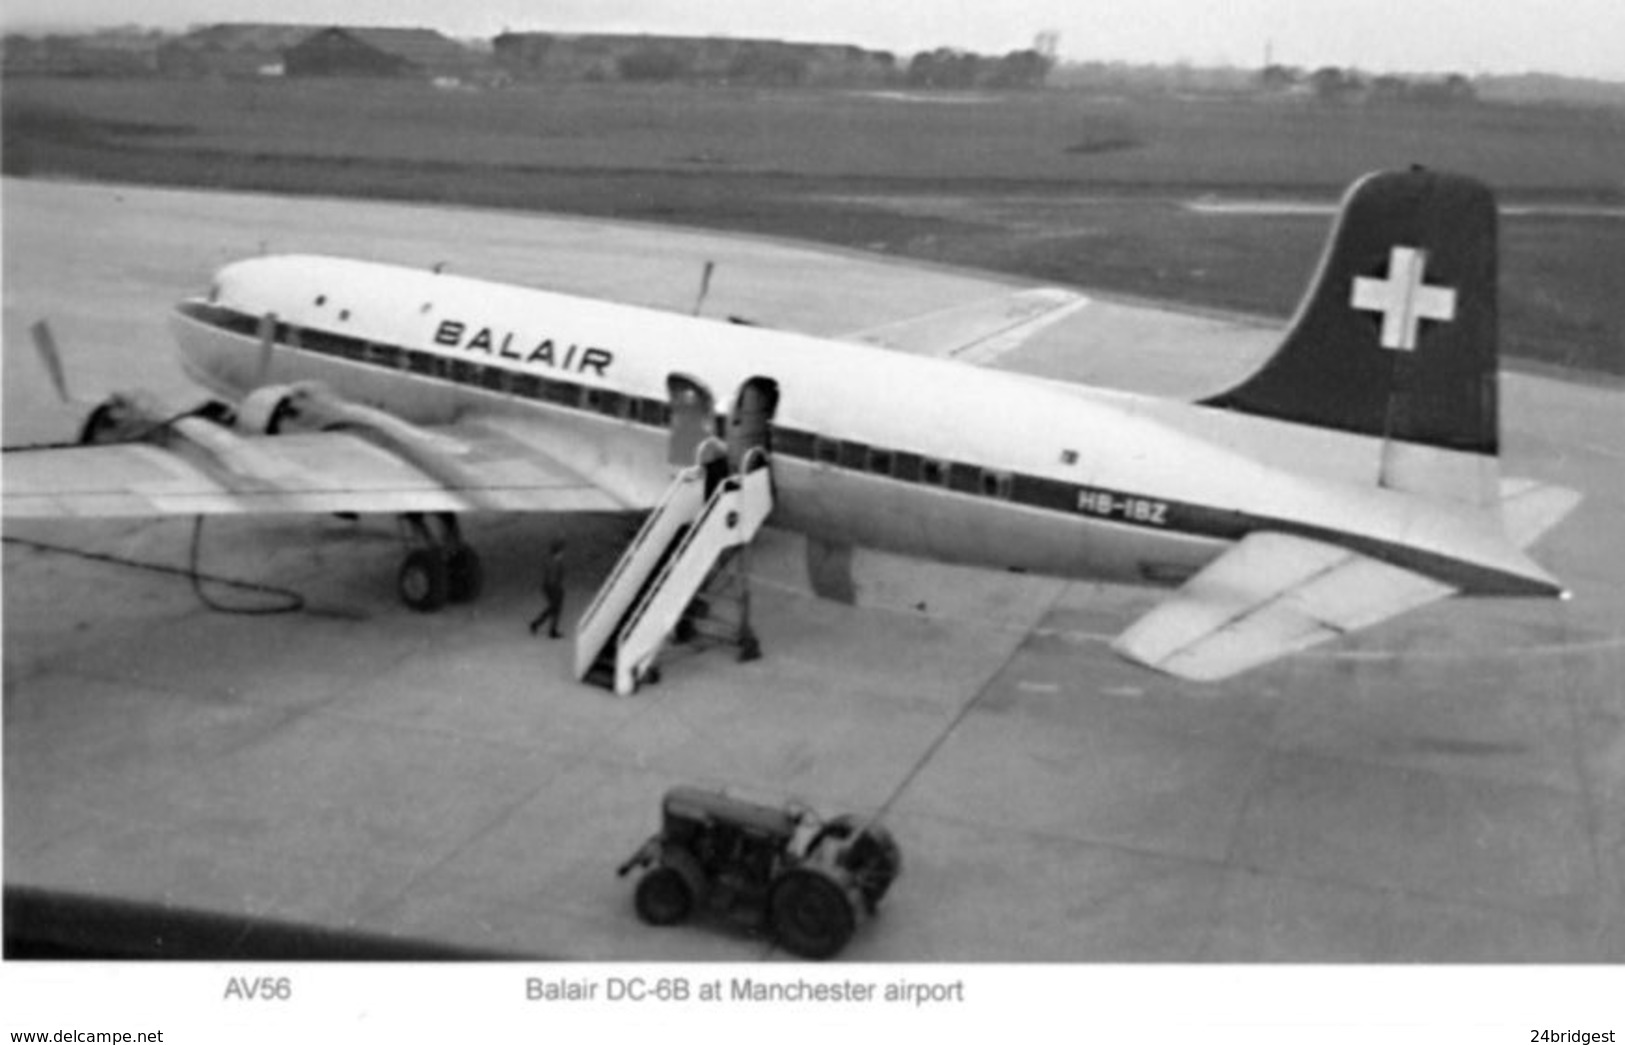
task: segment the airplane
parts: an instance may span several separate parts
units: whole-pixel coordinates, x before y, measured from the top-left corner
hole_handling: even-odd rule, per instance
[[[575,673],[628,693],[657,676],[659,653],[719,571],[767,523],[806,535],[815,590],[850,600],[853,546],[999,570],[1169,588],[1171,593],[1113,641],[1121,656],[1178,678],[1215,681],[1453,595],[1568,597],[1525,549],[1576,507],[1577,492],[1499,474],[1496,203],[1489,188],[1466,176],[1416,168],[1367,174],[1347,190],[1317,271],[1272,356],[1232,388],[1191,402],[1036,378],[983,365],[1082,306],[1080,294],[1038,287],[834,339],[329,256],[270,256],[230,263],[171,316],[181,364],[189,378],[224,401],[174,413],[117,395],[91,413],[77,446],[6,455],[3,510],[8,517],[266,513],[398,513],[412,524],[398,583],[403,602],[424,611],[479,595],[481,567],[455,521],[464,511],[647,513],[641,530],[576,627]],[[54,342],[38,343],[62,391]],[[935,355],[896,351],[929,343]]]

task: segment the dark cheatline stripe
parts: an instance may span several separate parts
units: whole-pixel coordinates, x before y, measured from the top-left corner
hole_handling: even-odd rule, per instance
[[[637,397],[571,382],[367,340],[329,331],[277,322],[273,338],[276,345],[383,369],[388,369],[630,421],[650,427],[665,428],[670,422],[670,407],[665,401]],[[190,301],[177,306],[181,314],[216,329],[240,336],[259,338],[259,318],[209,303]]]
[[[988,470],[974,463],[933,458],[910,451],[833,438],[776,424],[771,433],[774,454],[974,497],[1008,501],[1037,509],[1096,518],[1103,521],[1231,539],[1242,534],[1238,515],[1184,503],[1148,498],[1127,492],[1086,487],[1041,476]],[[652,428],[665,429],[670,423],[669,403],[391,345],[385,345],[337,333],[278,322],[274,336],[278,345],[384,369],[396,370],[587,412],[624,419]],[[193,301],[178,306],[184,315],[228,333],[258,338],[260,319],[227,307]]]
[[[904,450],[842,440],[775,424],[771,430],[771,451],[776,455],[984,500],[1001,500],[1046,512],[1198,538],[1235,541],[1256,530],[1271,530],[1348,548],[1377,559],[1433,576],[1453,576],[1461,587],[1512,594],[1553,594],[1540,585],[1442,556],[1321,527],[1238,511],[1061,481],[1039,475],[999,472],[968,462],[939,459]],[[671,419],[669,403],[380,343],[278,322],[274,340],[280,345],[378,368],[401,371],[665,430]],[[195,320],[235,335],[258,338],[258,318],[209,303],[183,302],[178,311]]]

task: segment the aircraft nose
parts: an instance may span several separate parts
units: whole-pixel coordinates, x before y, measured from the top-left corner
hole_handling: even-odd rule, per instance
[[[257,274],[265,268],[264,259],[249,259],[229,263],[216,271],[211,278],[206,299],[210,304],[219,306],[241,308],[245,305],[245,294],[248,289],[264,281],[256,279]]]
[[[194,382],[215,393],[229,395],[237,391],[239,346],[243,337],[253,335],[253,323],[247,318],[244,281],[253,274],[242,261],[219,268],[200,292],[177,303],[168,319],[178,360],[183,370]]]

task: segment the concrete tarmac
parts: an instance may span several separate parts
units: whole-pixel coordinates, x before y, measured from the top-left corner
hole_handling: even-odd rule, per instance
[[[768,941],[726,921],[657,931],[639,923],[615,867],[655,828],[660,793],[677,782],[720,786],[766,801],[799,800],[824,813],[884,811],[904,851],[905,875],[844,955],[855,961],[1088,961],[1621,962],[1625,953],[1625,559],[1617,553],[1625,496],[1625,401],[1616,385],[1503,377],[1504,470],[1583,489],[1583,506],[1535,551],[1575,591],[1572,602],[1451,601],[1217,686],[1177,682],[1118,661],[1106,647],[1159,593],[954,569],[859,553],[859,607],[832,605],[808,594],[799,539],[772,533],[754,553],[756,621],[766,656],[741,666],[724,649],[674,654],[661,683],[625,700],[570,680],[567,644],[529,638],[541,547],[557,533],[571,542],[569,616],[585,606],[631,530],[614,518],[472,518],[466,528],[488,564],[482,600],[423,617],[393,597],[400,544],[390,519],[211,520],[201,538],[203,571],[297,591],[304,611],[253,617],[208,610],[182,577],[40,548],[38,541],[143,563],[185,565],[191,520],[7,524],[4,574],[4,872],[9,885],[515,954],[583,960],[748,960],[781,956]],[[4,433],[7,446],[63,437],[72,425],[24,349],[28,322],[50,316],[82,392],[139,384],[186,397],[163,324],[170,303],[204,286],[217,264],[266,249],[358,255],[687,310],[706,259],[719,262],[705,310],[823,334],[857,329],[1006,289],[1010,280],[750,238],[522,214],[7,180],[4,184]],[[1245,372],[1270,345],[1260,328],[1193,313],[1165,334],[1135,305],[1102,299],[1003,362],[1014,368],[1178,395],[1210,390]],[[212,586],[211,598],[238,606],[273,606],[275,595]],[[1184,330],[1211,346],[1195,358]]]

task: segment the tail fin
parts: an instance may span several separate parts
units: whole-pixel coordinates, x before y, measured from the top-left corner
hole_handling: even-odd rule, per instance
[[[1421,169],[1370,174],[1350,188],[1317,273],[1281,345],[1261,369],[1233,389],[1204,401],[1204,405],[1379,438],[1385,442],[1379,482],[1418,491],[1443,473],[1446,489],[1430,491],[1490,504],[1497,498],[1494,461],[1498,451],[1497,382],[1497,210],[1489,188],[1469,178]],[[1418,469],[1418,458],[1436,462]]]

